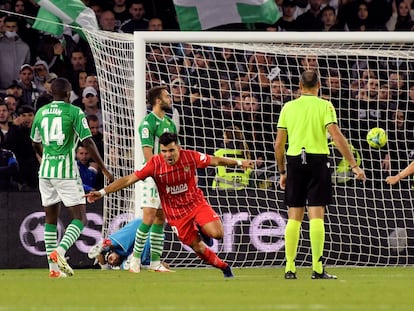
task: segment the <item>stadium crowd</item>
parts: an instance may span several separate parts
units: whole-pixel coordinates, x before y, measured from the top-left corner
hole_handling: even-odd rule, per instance
[[[164,82],[170,85],[174,106],[179,112],[184,146],[198,146],[201,151],[212,154],[216,151],[205,137],[222,137],[224,129],[235,126],[241,130],[259,172],[274,165],[273,144],[277,117],[283,103],[297,96],[298,77],[304,69],[319,69],[322,79],[322,95],[330,99],[338,110],[343,129],[357,150],[363,151],[362,138],[368,129],[376,126],[389,129],[390,142],[401,142],[404,137],[404,145],[392,146],[375,154],[379,161],[367,161],[372,167],[371,173],[389,173],[407,165],[414,142],[405,129],[413,129],[414,84],[410,84],[411,77],[406,74],[411,68],[412,63],[404,62],[381,64],[349,58],[344,67],[339,64],[328,66],[332,58],[316,56],[278,58],[271,54],[255,52],[243,54],[231,49],[204,48],[188,44],[170,46],[153,44],[147,48],[148,74],[148,88]],[[0,191],[31,191],[37,189],[38,159],[32,148],[29,133],[35,112],[43,105],[51,101],[50,88],[51,82],[58,77],[65,77],[72,83],[71,103],[84,109],[93,133],[93,137],[103,156],[102,139],[102,114],[100,106],[100,91],[93,56],[87,41],[68,27],[60,37],[40,32],[31,27],[38,10],[35,0],[2,0],[0,4],[0,145],[1,170]],[[274,25],[231,25],[218,27],[218,30],[315,31],[412,31],[414,24],[414,1],[410,0],[331,0],[275,0],[282,16]],[[159,3],[155,1],[129,0],[97,1],[83,1],[95,12],[100,29],[111,32],[156,31],[179,30],[172,1]],[[202,135],[194,131],[197,117],[205,121]],[[102,177],[97,176],[95,185],[88,185],[88,189],[99,189],[103,184]],[[82,157],[82,163],[87,173],[94,172]],[[372,158],[373,154],[369,152],[361,157]]]

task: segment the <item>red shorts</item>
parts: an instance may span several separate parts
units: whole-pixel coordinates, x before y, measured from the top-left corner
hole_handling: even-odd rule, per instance
[[[192,212],[180,219],[168,221],[174,233],[177,235],[181,242],[187,245],[191,245],[194,240],[198,237],[198,230],[196,224],[200,225],[201,227],[210,222],[220,220],[220,216],[213,210],[211,206],[207,204],[203,204],[194,209]]]

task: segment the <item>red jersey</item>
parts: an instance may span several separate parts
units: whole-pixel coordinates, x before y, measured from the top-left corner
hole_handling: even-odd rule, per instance
[[[167,220],[177,220],[190,213],[193,209],[201,204],[208,204],[201,189],[197,188],[196,175],[196,168],[206,168],[210,164],[211,160],[211,156],[195,151],[181,149],[178,161],[173,165],[168,164],[163,158],[161,154],[155,155],[145,165],[142,169],[135,171],[135,175],[142,180],[150,176],[155,180],[158,190],[163,210]]]

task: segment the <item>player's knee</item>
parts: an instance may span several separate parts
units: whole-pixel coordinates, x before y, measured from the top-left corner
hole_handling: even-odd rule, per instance
[[[210,236],[211,238],[218,239],[222,239],[224,235],[224,229],[222,228],[216,228],[212,233]]]

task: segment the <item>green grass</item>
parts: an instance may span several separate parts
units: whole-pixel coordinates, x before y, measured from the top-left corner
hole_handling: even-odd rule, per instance
[[[130,310],[157,311],[192,310],[196,311],[229,310],[332,310],[336,311],[347,310],[391,310],[396,311],[413,310],[414,296],[411,292],[414,282],[414,267],[401,267],[397,268],[329,268],[327,272],[338,275],[338,280],[310,280],[310,268],[298,269],[298,280],[283,280],[283,268],[234,269],[235,278],[230,280],[222,278],[222,273],[215,269],[178,269],[176,273],[151,273],[143,270],[140,274],[134,274],[124,271],[76,270],[75,276],[65,279],[49,279],[47,269],[0,270],[0,310],[100,310]]]

